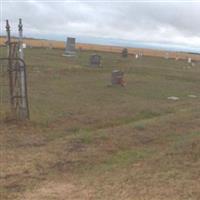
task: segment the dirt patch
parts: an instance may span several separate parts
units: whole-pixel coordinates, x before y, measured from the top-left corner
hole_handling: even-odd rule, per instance
[[[52,199],[65,200],[63,199],[76,200],[88,200],[92,199],[92,194],[90,190],[89,189],[81,188],[78,186],[69,182],[66,179],[66,182],[45,182],[38,188],[31,192],[28,192],[23,195],[24,197],[21,199],[28,200],[37,200],[42,199],[42,200]]]

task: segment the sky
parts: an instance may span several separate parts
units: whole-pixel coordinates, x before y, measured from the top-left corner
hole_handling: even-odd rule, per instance
[[[59,0],[0,0],[1,4],[1,34],[5,34],[4,28],[5,24],[5,19],[9,19],[12,26],[12,33],[16,35],[18,18],[22,18],[24,27],[24,35],[31,37],[61,40],[65,40],[67,36],[72,36],[77,38],[79,42],[121,45],[122,46],[144,46],[166,48],[189,49],[195,52],[200,52],[200,0],[192,0],[188,1],[184,0],[149,0],[143,1],[135,0],[84,0],[80,1],[74,0],[63,1]]]

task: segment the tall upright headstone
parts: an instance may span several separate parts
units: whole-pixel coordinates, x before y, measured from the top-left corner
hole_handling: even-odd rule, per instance
[[[64,55],[68,56],[72,56],[76,55],[76,46],[75,48],[76,43],[76,39],[71,37],[68,37],[66,43],[66,45]]]

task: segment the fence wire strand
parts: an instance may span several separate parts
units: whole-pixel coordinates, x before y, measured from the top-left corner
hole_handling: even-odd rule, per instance
[[[3,63],[1,60],[0,65],[0,120],[6,119],[5,118],[7,114],[8,114],[10,110],[9,109],[9,103],[10,105],[8,90],[9,92],[8,81],[8,77],[7,66],[7,62],[3,61]]]

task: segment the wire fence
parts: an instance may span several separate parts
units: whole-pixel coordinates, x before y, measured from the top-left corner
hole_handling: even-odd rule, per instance
[[[8,77],[8,73],[7,62],[5,61],[0,61],[0,120],[2,120],[6,118],[11,114],[10,109],[10,103],[9,92]]]

